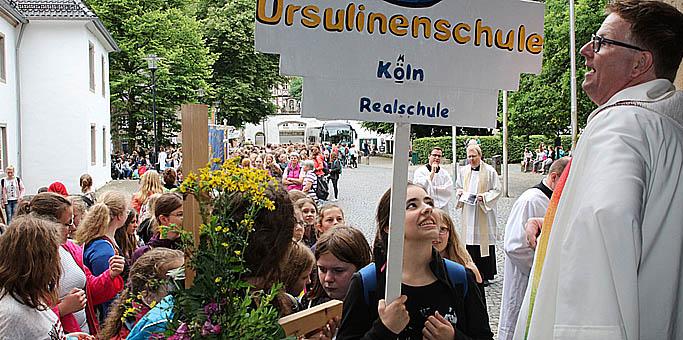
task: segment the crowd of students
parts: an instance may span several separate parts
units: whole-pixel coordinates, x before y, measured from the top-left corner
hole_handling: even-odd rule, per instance
[[[307,175],[293,175],[296,171],[314,173],[340,167],[338,149],[330,152],[325,146],[301,147],[289,146],[272,149],[245,149],[236,151],[233,156],[242,158],[242,165],[269,170],[283,185],[271,185],[266,193],[275,203],[277,209],[259,211],[244,257],[250,272],[246,280],[258,289],[267,289],[277,281],[285,284],[275,304],[282,316],[306,309],[333,299],[344,300],[343,316],[332,320],[312,338],[323,339],[395,338],[402,339],[492,339],[478,271],[459,238],[447,213],[434,208],[433,201],[422,187],[412,184],[407,187],[404,265],[401,298],[387,304],[383,298],[388,234],[390,191],[385,192],[377,207],[377,232],[372,247],[359,230],[346,224],[346,212],[341,207],[312,195]],[[70,197],[54,192],[40,193],[20,205],[17,215],[0,239],[0,338],[62,339],[69,336],[81,339],[145,339],[165,328],[164,309],[171,310],[173,282],[182,278],[183,253],[179,251],[179,234],[172,230],[181,228],[183,221],[182,197],[173,190],[176,179],[149,170],[141,177],[139,190],[130,197],[120,192],[105,192],[87,206],[82,195]],[[176,226],[166,233],[159,231],[162,226]]]

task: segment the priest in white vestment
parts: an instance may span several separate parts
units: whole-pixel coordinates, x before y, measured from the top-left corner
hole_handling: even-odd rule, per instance
[[[495,255],[496,229],[496,205],[501,193],[501,187],[497,172],[492,166],[482,161],[482,151],[478,144],[470,144],[467,148],[467,156],[469,164],[459,168],[459,175],[456,182],[456,195],[458,202],[456,207],[462,211],[461,220],[462,234],[465,239],[466,247],[472,257],[484,280],[484,286],[493,279],[497,273]]]
[[[426,190],[429,196],[433,199],[435,207],[450,213],[450,204],[453,188],[453,182],[449,173],[441,167],[441,162],[443,155],[443,150],[439,147],[434,147],[431,151],[428,160],[428,164],[422,166],[416,169],[413,178],[413,183],[420,185]]]
[[[512,339],[521,305],[523,301],[534,256],[534,250],[527,240],[526,227],[527,221],[532,218],[542,218],[545,214],[552,194],[569,160],[567,156],[553,162],[549,169],[548,175],[537,185],[522,193],[513,205],[505,227],[504,244],[505,260],[503,290],[498,331],[498,340],[505,340]]]
[[[515,333],[515,339],[637,339],[683,339],[683,206],[683,92],[675,90],[672,83],[683,54],[683,13],[662,2],[652,1],[618,0],[608,4],[608,15],[592,40],[581,48],[588,70],[582,87],[598,107],[590,116],[573,155],[572,165],[560,199],[549,236],[545,259],[541,260],[539,247],[532,274],[542,265],[538,283],[535,276],[531,277]]]

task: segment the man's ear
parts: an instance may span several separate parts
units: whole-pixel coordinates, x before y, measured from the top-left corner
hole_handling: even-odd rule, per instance
[[[654,64],[654,60],[652,52],[648,51],[642,51],[638,53],[636,59],[634,60],[634,64],[631,72],[633,77],[637,77],[648,72],[653,71]]]

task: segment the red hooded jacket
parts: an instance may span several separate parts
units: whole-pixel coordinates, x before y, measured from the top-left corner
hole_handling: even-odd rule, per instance
[[[82,248],[69,240],[61,246],[71,254],[78,265],[84,272],[86,276],[86,285],[85,289],[87,301],[86,308],[86,317],[91,335],[96,335],[99,330],[99,325],[94,310],[94,306],[112,299],[122,290],[124,285],[123,279],[119,274],[115,279],[111,279],[109,268],[99,276],[94,276],[88,268],[83,263],[83,252]],[[60,315],[56,304],[52,309],[59,317],[65,333],[82,332],[74,314]]]

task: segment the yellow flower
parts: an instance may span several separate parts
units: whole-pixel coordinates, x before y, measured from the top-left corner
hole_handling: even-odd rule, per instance
[[[223,241],[222,245],[227,248],[229,246],[228,243],[224,242]]]
[[[234,253],[238,256],[242,255],[241,254],[241,251],[237,250],[235,250]]]
[[[214,283],[219,283],[223,280],[222,279],[221,277],[216,277],[214,281],[216,282]]]

